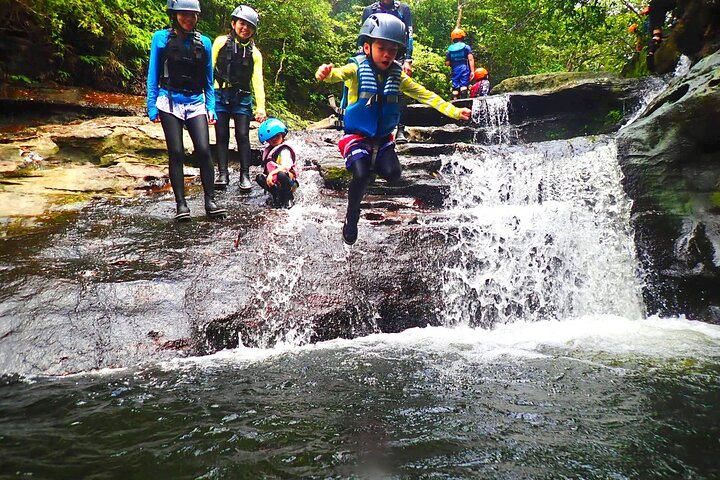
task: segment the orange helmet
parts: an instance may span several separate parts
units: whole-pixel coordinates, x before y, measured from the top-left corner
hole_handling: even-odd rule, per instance
[[[478,68],[474,71],[474,79],[476,80],[480,80],[484,78],[488,75],[488,71],[485,68],[482,67]]]
[[[456,28],[451,32],[451,36],[450,34],[452,40],[461,39],[466,37],[465,31],[460,28]]]

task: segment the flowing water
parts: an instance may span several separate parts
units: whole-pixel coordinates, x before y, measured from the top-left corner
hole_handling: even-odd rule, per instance
[[[445,232],[442,326],[309,344],[302,315],[291,324],[267,329],[284,331],[280,341],[272,335],[259,341],[261,348],[235,348],[211,355],[59,377],[6,377],[0,389],[0,478],[351,478],[634,479],[719,478],[720,327],[682,319],[646,317],[641,299],[642,273],[637,271],[628,200],[623,193],[612,136],[524,145],[469,146],[442,158],[441,174],[451,186],[445,208],[423,217],[420,227]],[[256,297],[248,300],[268,324],[279,320],[271,313],[291,297],[318,254],[329,251],[324,242],[339,229],[333,208],[315,202],[321,179],[314,173],[305,177],[298,206],[285,217],[267,214],[271,233],[296,239],[282,244],[298,261],[283,266],[268,258],[262,276],[225,269],[224,275],[253,283]],[[152,276],[155,267],[143,260],[119,263],[101,273],[117,283]],[[200,234],[198,252],[209,251],[210,238],[230,240],[234,233],[202,225],[189,233]],[[118,245],[135,241],[130,214],[98,228],[117,228]],[[177,262],[178,249],[170,248],[152,264]],[[54,258],[75,245],[72,237],[56,247]],[[62,281],[66,268],[49,263],[46,267]],[[181,243],[168,230],[166,248]],[[316,250],[309,251],[302,238],[316,240]],[[139,244],[141,258],[154,247]],[[337,255],[338,270],[349,260]],[[135,206],[154,215],[152,205]],[[268,289],[268,279],[282,288]],[[78,272],[95,271],[78,264]],[[171,300],[164,308],[179,308]]]
[[[489,143],[496,144],[511,143],[517,139],[517,133],[509,122],[510,94],[501,94],[499,95],[479,97],[474,100],[472,112],[472,121],[478,125],[478,130],[474,136],[474,141],[478,142],[479,133],[482,132]]]
[[[611,315],[594,315],[565,321],[517,322],[489,330],[464,327],[413,329],[404,332],[281,349],[237,349],[202,358],[171,362],[151,367],[9,384],[0,389],[0,447],[3,459],[0,469],[3,478],[27,477],[42,478],[531,478],[635,479],[717,478],[720,469],[717,458],[720,418],[716,404],[720,390],[720,331],[709,325],[681,320],[657,319],[633,320]]]

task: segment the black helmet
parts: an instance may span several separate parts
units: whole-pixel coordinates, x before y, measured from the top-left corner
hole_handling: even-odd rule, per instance
[[[167,9],[168,13],[172,12],[185,11],[201,13],[200,4],[198,0],[167,0]]]
[[[251,24],[256,30],[259,19],[258,13],[252,8],[246,5],[240,5],[234,9],[231,15],[232,19],[239,19]]]
[[[406,32],[405,25],[400,19],[393,15],[385,13],[376,13],[369,16],[362,25],[358,39],[360,45],[371,40],[380,39],[395,43],[400,46],[399,54],[405,53],[406,45]]]

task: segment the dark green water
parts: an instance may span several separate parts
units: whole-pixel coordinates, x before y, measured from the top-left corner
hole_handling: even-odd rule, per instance
[[[284,350],[244,349],[133,370],[110,371],[80,376],[9,382],[0,387],[0,473],[3,478],[359,478],[636,479],[717,478],[720,473],[720,409],[720,328],[681,320],[631,321],[614,317],[504,326],[493,331],[434,328]]]

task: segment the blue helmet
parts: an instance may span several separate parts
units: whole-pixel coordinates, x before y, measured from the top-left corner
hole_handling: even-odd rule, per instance
[[[366,19],[361,28],[358,39],[358,44],[361,45],[366,42],[370,42],[376,39],[386,40],[396,44],[400,47],[399,55],[402,55],[407,46],[407,41],[405,24],[398,18],[392,14],[384,13],[376,13],[371,15]]]
[[[240,5],[235,8],[231,15],[232,20],[239,19],[251,24],[256,30],[259,19],[258,13],[252,8],[246,5]]]
[[[276,118],[269,118],[262,123],[258,128],[258,138],[261,144],[263,144],[274,137],[279,134],[287,134],[288,130],[287,126],[280,120]]]

